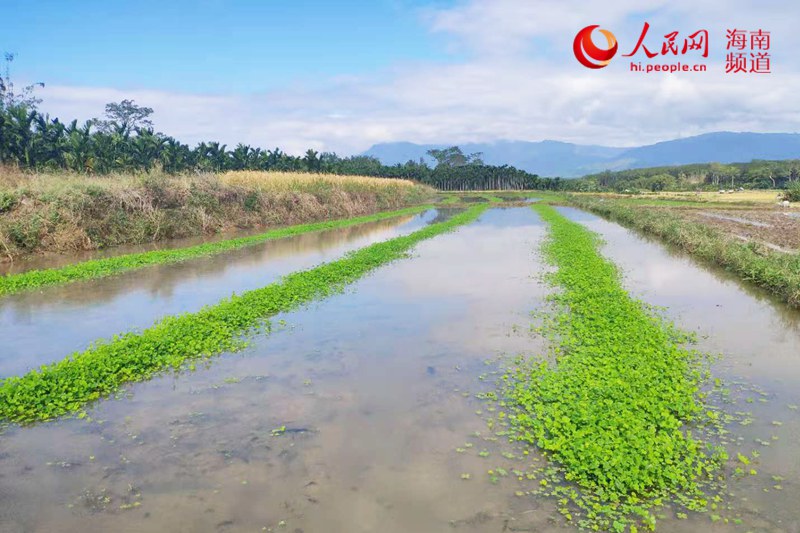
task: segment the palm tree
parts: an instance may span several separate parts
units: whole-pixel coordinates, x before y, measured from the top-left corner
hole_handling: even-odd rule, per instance
[[[319,172],[321,166],[321,162],[318,156],[318,152],[312,149],[308,149],[303,159],[302,160],[305,164],[308,171],[313,172]]]

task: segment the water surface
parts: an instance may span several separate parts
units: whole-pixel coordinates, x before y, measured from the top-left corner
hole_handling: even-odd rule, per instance
[[[529,332],[530,312],[543,309],[548,288],[540,279],[545,269],[537,250],[546,231],[529,207],[488,210],[477,222],[419,244],[411,259],[400,260],[369,275],[342,294],[275,318],[276,329],[269,335],[258,335],[245,351],[216,358],[194,372],[165,376],[132,386],[118,398],[99,402],[89,411],[93,421],[65,420],[26,428],[10,427],[0,437],[0,531],[129,532],[154,531],[219,532],[271,531],[352,533],[576,531],[561,520],[553,501],[524,494],[536,483],[505,476],[495,485],[488,482],[487,469],[523,469],[541,459],[533,453],[521,461],[518,449],[493,435],[484,422],[486,405],[473,397],[477,391],[492,390],[497,361],[519,353],[532,356],[543,352],[543,341]],[[667,307],[665,313],[684,329],[699,332],[699,349],[722,354],[712,370],[731,384],[729,411],[751,412],[752,423],[732,428],[732,451],[762,452],[754,464],[759,474],[730,482],[731,503],[746,524],[739,527],[696,514],[679,521],[668,510],[657,531],[799,531],[800,415],[789,407],[800,402],[800,316],[768,295],[623,228],[583,212],[567,209],[562,211],[605,237],[603,252],[624,270],[626,288],[647,302]],[[204,284],[236,283],[224,267],[198,276]],[[120,324],[108,310],[93,329],[66,320],[85,334]],[[47,347],[47,337],[65,339],[64,332],[39,329],[38,345]],[[89,313],[90,300],[80,309]]]
[[[484,362],[500,354],[538,351],[541,345],[527,334],[528,312],[537,307],[546,289],[537,278],[540,270],[535,251],[544,230],[531,209],[491,209],[476,223],[419,244],[412,259],[398,261],[361,280],[345,293],[278,318],[286,322],[269,336],[257,336],[246,351],[213,359],[207,368],[132,386],[127,397],[100,402],[91,412],[92,422],[69,420],[27,428],[10,428],[0,439],[0,528],[4,531],[224,531],[387,532],[465,532],[562,530],[549,524],[553,503],[514,497],[516,480],[489,485],[485,470],[499,466],[511,468],[483,422],[474,412],[484,405],[469,394],[492,385],[477,378],[495,366]],[[288,432],[274,437],[272,430],[286,425]],[[477,454],[483,449],[492,452],[486,459]]]
[[[405,216],[343,228],[310,233],[274,240],[208,257],[199,258],[179,263],[151,266],[106,278],[83,281],[16,294],[0,298],[0,338],[4,341],[0,351],[0,377],[19,374],[43,364],[57,360],[74,351],[85,349],[91,341],[127,331],[145,328],[167,315],[196,311],[231,295],[264,286],[291,272],[308,268],[339,258],[348,252],[370,244],[410,233],[432,222],[451,216],[448,211],[431,210],[419,215]]]
[[[663,245],[594,215],[571,208],[562,208],[561,212],[600,234],[605,241],[602,252],[623,270],[625,287],[647,303],[664,307],[666,315],[684,330],[698,333],[698,350],[720,356],[712,366],[713,376],[723,378],[731,390],[730,401],[722,407],[732,413],[745,413],[745,425],[736,423],[731,429],[735,443],[727,447],[732,454],[759,452],[760,456],[753,464],[759,475],[730,482],[733,507],[741,511],[745,520],[744,530],[800,532],[800,511],[796,503],[800,498],[800,384],[800,313],[765,291],[746,283],[722,269],[700,263],[680,251]],[[659,523],[658,531],[671,531],[675,523]],[[725,525],[716,524],[714,529],[725,530]]]

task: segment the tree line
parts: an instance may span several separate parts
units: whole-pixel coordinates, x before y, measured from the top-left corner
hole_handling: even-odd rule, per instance
[[[480,154],[464,154],[457,146],[428,152],[437,163],[430,167],[425,160],[409,161],[403,164],[384,165],[377,158],[365,156],[341,157],[334,153],[307,150],[303,156],[287,154],[278,148],[266,150],[241,143],[232,148],[217,142],[202,142],[192,147],[168,135],[155,131],[151,119],[153,109],[138,105],[132,100],[106,104],[103,116],[80,123],[76,120],[66,123],[38,111],[39,100],[34,93],[37,84],[16,90],[9,73],[9,66],[15,57],[6,53],[6,70],[0,77],[0,163],[37,171],[62,169],[81,173],[98,174],[160,170],[170,174],[196,171],[216,172],[232,170],[251,170],[326,173],[412,179],[446,191],[482,190],[556,189],[560,187],[561,179],[546,178],[506,165],[501,166],[485,165]]]
[[[690,190],[703,189],[708,190],[745,188],[750,189],[771,189],[790,188],[800,181],[800,159],[778,160],[754,160],[750,162],[729,164],[711,163],[645,168],[593,174],[570,182],[569,186],[571,190],[631,192],[642,190],[658,191],[665,190]]]

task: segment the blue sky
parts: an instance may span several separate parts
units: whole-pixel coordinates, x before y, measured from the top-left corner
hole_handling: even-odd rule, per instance
[[[800,62],[795,58],[800,41],[795,22],[800,19],[800,5],[794,0],[649,0],[644,8],[640,0],[515,0],[231,1],[213,0],[109,1],[3,0],[0,51],[17,52],[12,74],[18,82],[44,81],[41,109],[64,120],[84,120],[100,115],[106,102],[130,99],[155,109],[155,127],[189,144],[212,139],[233,145],[238,142],[302,153],[308,148],[353,155],[381,142],[460,143],[510,139],[535,141],[548,139],[591,144],[631,146],[714,131],[798,131],[800,122]],[[621,54],[630,51],[645,21],[651,23],[650,47],[659,49],[661,36],[676,29],[683,36],[703,27],[710,31],[712,44],[707,73],[633,74]],[[773,74],[725,74],[725,29],[731,27],[772,32]],[[580,65],[572,54],[572,41],[578,30],[593,23],[614,31],[622,50],[605,69],[591,70]]]
[[[432,3],[409,0],[339,1],[291,1],[151,0],[123,2],[117,1],[12,0],[4,3],[3,14],[7,21],[0,36],[0,50],[17,52],[16,75],[60,85],[82,85],[206,92],[250,92],[279,86],[289,80],[360,74],[403,61],[446,61],[452,57],[420,22],[421,12],[433,6],[447,6],[447,2]]]

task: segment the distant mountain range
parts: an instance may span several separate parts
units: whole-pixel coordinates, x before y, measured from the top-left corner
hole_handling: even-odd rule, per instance
[[[595,145],[583,145],[547,140],[538,142],[516,141],[500,141],[489,143],[470,143],[458,144],[465,153],[483,152],[485,163],[496,165],[508,164],[544,176],[576,177],[605,170],[619,170],[660,166],[716,162],[723,163],[748,162],[754,159],[787,159],[800,158],[800,133],[748,133],[716,132],[631,148],[610,147]],[[452,145],[448,144],[423,145],[406,142],[378,143],[363,154],[379,158],[382,163],[390,165],[423,158],[430,162],[434,160],[425,154],[430,149],[439,149]]]

